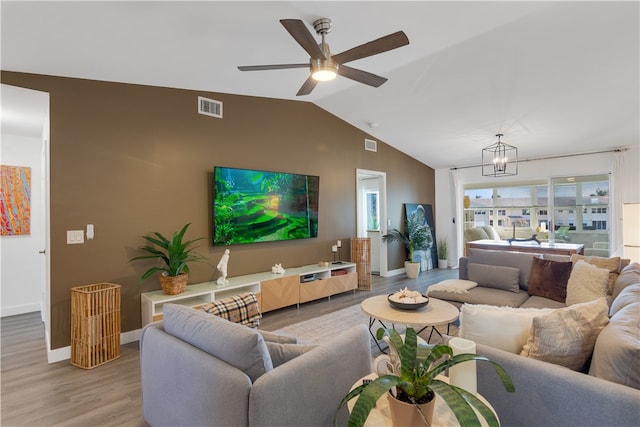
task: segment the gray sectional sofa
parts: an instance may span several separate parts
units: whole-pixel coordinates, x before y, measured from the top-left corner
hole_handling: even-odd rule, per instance
[[[478,364],[478,391],[495,407],[503,426],[595,426],[628,427],[640,425],[640,264],[633,263],[623,268],[614,283],[608,298],[610,319],[597,336],[591,357],[582,373],[566,367],[516,354],[486,345],[478,344],[476,351],[501,364],[511,376],[516,387],[516,392],[506,394],[492,368],[487,364]],[[534,254],[476,250],[472,250],[468,258],[461,258],[459,276],[461,280],[469,280],[469,267],[475,264],[497,267],[518,268],[517,289],[513,289],[514,271],[499,269],[493,271],[497,287],[479,285],[465,292],[457,293],[442,291],[429,292],[429,296],[446,300],[460,307],[465,303],[530,308],[567,309],[565,303],[540,296],[530,296],[528,292]],[[487,280],[488,270],[482,270],[471,277]],[[548,257],[560,262],[566,262],[568,257]],[[491,333],[500,334],[499,328]]]
[[[298,345],[293,339],[246,327],[186,306],[167,304],[163,307],[164,321],[149,324],[143,329],[140,340],[143,416],[151,426],[328,426],[333,424],[333,417],[341,399],[358,379],[372,372],[371,365],[370,337],[366,326],[361,325],[347,329],[341,334],[319,345]],[[346,424],[347,410],[340,412],[341,425]]]

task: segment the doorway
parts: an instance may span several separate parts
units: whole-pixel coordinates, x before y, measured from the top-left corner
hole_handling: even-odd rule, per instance
[[[0,316],[8,316],[40,311],[41,318],[44,323],[48,356],[50,352],[50,319],[49,315],[50,299],[50,260],[48,249],[50,240],[49,223],[49,93],[2,84],[2,112],[1,116],[2,130],[2,165],[22,167],[29,171],[30,178],[29,195],[30,218],[28,234],[18,235],[5,235],[1,237],[1,294]]]
[[[386,172],[382,172],[360,169],[356,169],[357,191],[356,215],[357,219],[357,237],[361,238],[368,237],[371,239],[371,268],[372,274],[384,277],[388,277],[387,260],[387,249],[386,245],[382,243],[382,235],[386,234],[387,226]]]

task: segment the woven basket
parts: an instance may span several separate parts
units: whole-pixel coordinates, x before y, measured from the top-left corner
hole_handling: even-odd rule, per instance
[[[163,292],[168,295],[175,295],[183,293],[186,289],[188,279],[188,275],[183,273],[177,276],[168,276],[160,275],[160,281]]]

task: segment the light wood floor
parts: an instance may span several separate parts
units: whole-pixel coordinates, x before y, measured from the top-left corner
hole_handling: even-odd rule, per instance
[[[1,352],[0,423],[2,427],[77,426],[148,426],[142,417],[138,342],[122,345],[120,358],[88,371],[73,366],[67,361],[51,364],[47,364],[44,331],[39,312],[1,318]],[[417,280],[407,280],[404,275],[390,278],[373,277],[373,291],[349,292],[323,300],[302,304],[298,310],[295,306],[265,313],[261,323],[261,329],[272,330],[338,310],[356,304],[373,295],[390,293],[405,287],[425,292],[428,285],[450,278],[457,278],[457,270],[436,270],[421,273]]]

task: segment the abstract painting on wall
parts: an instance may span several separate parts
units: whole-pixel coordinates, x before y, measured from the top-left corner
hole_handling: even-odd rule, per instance
[[[1,165],[0,174],[0,207],[1,235],[30,235],[31,202],[31,167]]]

